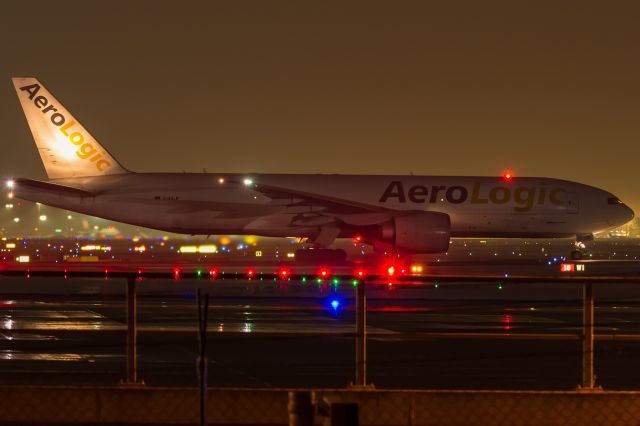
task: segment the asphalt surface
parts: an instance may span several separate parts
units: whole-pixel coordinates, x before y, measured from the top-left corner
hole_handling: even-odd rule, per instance
[[[581,288],[576,285],[555,286],[549,283],[512,285],[371,286],[368,290],[368,380],[380,388],[572,389],[579,383],[581,364]],[[197,335],[196,287],[211,294],[208,343],[209,385],[227,387],[344,387],[354,379],[354,289],[351,283],[234,282],[148,281],[139,284],[138,304],[139,336],[139,377],[148,385],[194,386],[196,382]],[[126,376],[126,319],[124,285],[116,280],[0,280],[3,291],[0,302],[0,384],[117,384]],[[640,292],[636,284],[596,286],[596,344],[595,367],[598,384],[608,389],[640,389],[640,370],[636,368],[640,352]],[[48,288],[39,295],[24,293],[28,289]]]

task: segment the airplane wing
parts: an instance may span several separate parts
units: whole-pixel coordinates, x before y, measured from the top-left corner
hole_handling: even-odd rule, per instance
[[[302,213],[307,212],[336,218],[350,225],[375,225],[386,221],[393,217],[399,211],[344,199],[327,196],[265,184],[257,183],[252,185],[251,189],[260,193],[268,197],[279,204],[287,206],[290,211],[297,209]]]

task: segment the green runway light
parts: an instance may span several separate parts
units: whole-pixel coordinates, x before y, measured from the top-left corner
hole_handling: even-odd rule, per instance
[[[358,280],[353,280],[352,283],[352,284],[355,288],[358,284]]]
[[[319,285],[320,284],[322,283],[322,279],[321,278],[317,278],[316,281]]]
[[[307,281],[307,278],[306,277],[302,277],[301,281],[304,283],[308,282]]]
[[[202,270],[197,270],[196,273],[197,277],[200,278],[202,274]]]
[[[335,277],[332,281],[334,285],[338,285],[339,284],[339,280],[336,278]]]

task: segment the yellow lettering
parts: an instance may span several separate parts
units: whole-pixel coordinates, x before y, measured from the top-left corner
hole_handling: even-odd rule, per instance
[[[70,121],[60,128],[60,130],[65,136],[69,137],[69,133],[68,135],[67,130],[68,129],[77,123],[74,122],[76,121]]]
[[[100,159],[96,164],[96,168],[100,171],[104,171],[111,166],[110,162],[104,159]]]

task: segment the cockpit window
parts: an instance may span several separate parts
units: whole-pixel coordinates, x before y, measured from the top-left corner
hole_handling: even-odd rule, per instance
[[[613,197],[612,198],[608,198],[608,204],[622,204],[622,201],[617,198]]]

